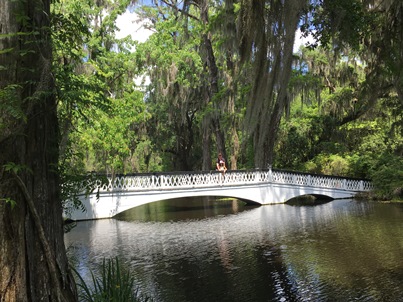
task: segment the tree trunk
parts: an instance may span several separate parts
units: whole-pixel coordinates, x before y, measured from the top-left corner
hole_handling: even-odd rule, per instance
[[[213,112],[207,114],[211,115],[209,118],[211,122],[212,131],[214,134],[216,139],[217,155],[220,151],[226,159],[225,137],[223,132],[221,128],[221,114],[219,101],[215,97],[219,91],[218,86],[218,69],[211,41],[208,33],[203,34],[202,53],[202,59],[205,63],[207,68],[208,78],[208,103],[213,103]],[[208,0],[202,0],[200,6],[200,18],[203,24],[207,27],[208,25]],[[208,152],[205,149],[204,152]]]
[[[207,171],[212,169],[211,147],[211,134],[210,121],[206,115],[203,119],[202,126],[202,140],[203,145],[202,146],[203,150],[202,169],[202,170]]]
[[[51,65],[52,61],[49,26],[50,4],[48,0],[25,1],[0,1],[0,34],[7,35],[0,40],[0,49],[9,51],[1,53],[0,60],[0,104],[0,228],[0,301],[77,301],[74,281],[69,272],[63,237],[62,209],[59,193],[59,181],[57,172],[58,154],[58,128],[54,90],[54,85],[51,74]],[[11,170],[4,167],[10,162],[21,167]],[[16,205],[13,209],[7,200],[16,201]]]

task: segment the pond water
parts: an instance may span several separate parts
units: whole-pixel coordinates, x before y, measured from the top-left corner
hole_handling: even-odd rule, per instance
[[[115,219],[78,222],[75,228],[65,235],[65,242],[71,262],[86,280],[90,279],[89,269],[96,274],[104,258],[119,257],[120,261],[135,277],[139,290],[156,301],[190,302],[195,301],[386,301],[396,302],[403,300],[403,204],[386,204],[348,200],[335,200],[324,204],[307,205],[303,203],[270,205],[257,207],[248,206],[237,200],[206,198],[188,198],[153,203],[130,210]]]

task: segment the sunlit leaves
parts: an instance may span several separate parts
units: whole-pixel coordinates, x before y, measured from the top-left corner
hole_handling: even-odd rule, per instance
[[[80,123],[78,131],[72,138],[84,152],[86,159],[85,164],[87,170],[104,171],[110,173],[123,173],[137,171],[138,167],[131,163],[138,144],[143,139],[141,136],[141,125],[145,123],[150,116],[145,110],[145,105],[142,99],[142,93],[138,92],[134,92],[131,94],[124,95],[124,98],[116,99],[112,100],[110,108],[108,111],[92,108],[91,112],[86,112],[90,117],[89,121]]]

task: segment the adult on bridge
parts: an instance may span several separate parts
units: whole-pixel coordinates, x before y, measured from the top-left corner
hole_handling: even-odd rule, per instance
[[[216,170],[221,172],[223,175],[227,171],[226,162],[223,156],[222,155],[221,151],[218,155],[218,157],[216,163]]]

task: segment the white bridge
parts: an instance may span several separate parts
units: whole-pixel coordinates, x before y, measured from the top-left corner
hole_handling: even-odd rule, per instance
[[[249,170],[227,171],[224,177],[221,173],[215,171],[205,172],[184,172],[168,173],[138,174],[130,176],[124,176],[108,177],[105,182],[98,181],[96,190],[89,194],[83,194],[79,197],[86,211],[76,209],[65,215],[74,220],[81,220],[110,218],[128,209],[156,201],[176,198],[198,196],[213,196],[238,198],[248,203],[265,205],[279,203],[284,203],[293,198],[306,195],[336,199],[352,198],[359,192],[369,191],[373,188],[369,181],[346,178],[267,169],[269,170]]]

